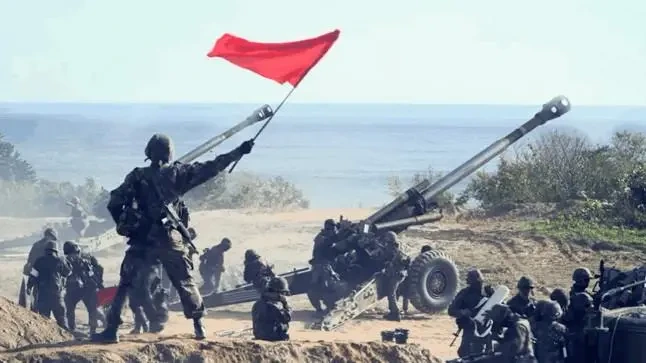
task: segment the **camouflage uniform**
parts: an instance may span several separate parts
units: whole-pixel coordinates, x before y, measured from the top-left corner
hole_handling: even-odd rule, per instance
[[[493,289],[489,286],[484,287],[482,274],[478,269],[468,270],[466,278],[467,288],[460,290],[448,308],[448,314],[456,319],[457,327],[462,330],[462,338],[458,353],[459,357],[464,357],[476,354],[481,354],[485,352],[490,341],[490,338],[480,338],[475,335],[476,324],[473,319],[478,312],[479,308],[493,293]]]
[[[264,261],[261,258],[255,251],[250,249],[245,252],[245,256],[243,277],[246,282],[252,284],[260,293],[264,290],[267,284],[275,275],[272,270],[272,266],[270,266]]]
[[[537,363],[534,353],[533,344],[533,334],[529,322],[515,314],[506,305],[498,304],[492,307],[487,313],[487,318],[491,319],[493,323],[492,331],[500,331],[504,328],[506,328],[502,337],[495,339],[499,342],[494,351],[498,355],[486,361],[493,363]]]
[[[570,291],[570,305],[563,317],[563,324],[568,328],[568,362],[586,362],[590,361],[586,356],[586,352],[589,350],[586,343],[584,328],[585,328],[587,314],[593,306],[593,298],[586,290],[589,285],[592,274],[588,268],[578,268],[573,273],[572,279],[574,283]]]
[[[533,314],[535,310],[535,300],[531,295],[533,294],[534,284],[530,278],[523,276],[518,280],[517,287],[519,292],[507,302],[507,306],[516,314],[525,319],[529,319]]]
[[[45,245],[45,254],[37,259],[34,263],[31,269],[27,287],[28,292],[35,286],[37,286],[38,292],[35,303],[37,311],[42,315],[49,318],[52,313],[60,327],[67,329],[67,325],[65,319],[65,307],[63,303],[63,291],[65,283],[65,279],[71,274],[71,268],[67,261],[63,258],[59,257],[55,241],[48,241]]]
[[[288,332],[291,319],[291,310],[288,304],[285,296],[289,293],[287,281],[281,277],[273,277],[269,282],[266,290],[262,293],[261,298],[252,306],[252,314],[253,332],[255,339],[269,341],[282,341],[289,340],[289,336]]]
[[[27,262],[23,268],[23,274],[25,277],[21,285],[21,289],[19,299],[19,305],[27,308],[28,302],[28,298],[26,290],[26,279],[30,276],[30,272],[35,261],[40,257],[45,255],[45,246],[51,241],[58,241],[56,229],[49,227],[43,231],[43,238],[33,244],[28,255]],[[37,312],[36,307],[34,303],[37,295],[37,286],[32,287],[32,298],[30,302],[30,307],[32,311]]]
[[[386,265],[381,275],[381,281],[384,293],[388,300],[389,312],[384,315],[384,319],[395,321],[400,321],[401,318],[399,309],[397,305],[397,291],[399,286],[406,277],[408,267],[410,263],[409,257],[400,250],[395,232],[387,232],[385,239],[388,251],[387,250],[388,257]]]
[[[64,253],[71,268],[71,275],[67,278],[65,298],[64,298],[67,314],[67,320],[70,330],[74,331],[76,327],[75,311],[77,304],[82,300],[88,312],[88,324],[90,328],[90,334],[95,333],[98,321],[106,321],[102,313],[98,310],[97,303],[97,293],[98,289],[103,288],[103,268],[93,256],[86,254],[82,254],[79,247],[74,242],[68,241],[64,244]]]
[[[537,311],[534,332],[536,339],[535,351],[537,359],[539,363],[565,363],[566,353],[566,343],[567,328],[557,321],[562,317],[562,311],[560,305],[554,301],[540,301],[537,304]]]
[[[231,249],[231,241],[227,238],[223,238],[221,242],[217,245],[208,250],[200,256],[200,268],[199,266],[200,273],[204,282],[200,290],[204,293],[218,292],[222,274],[225,272],[224,261],[224,253]]]
[[[162,264],[160,260],[150,261],[141,266],[128,291],[129,306],[133,313],[135,326],[131,333],[136,334],[143,332],[148,332],[157,333],[163,331],[165,322],[168,320],[168,311],[156,303],[156,297],[161,294],[165,293],[161,285],[161,274]]]
[[[205,335],[202,319],[204,308],[202,299],[191,275],[193,264],[180,233],[169,225],[163,203],[169,201],[178,215],[182,213],[179,196],[214,177],[232,163],[251,151],[253,144],[252,140],[245,142],[239,147],[229,153],[220,155],[213,160],[188,164],[177,162],[169,163],[172,158],[172,142],[166,135],[155,134],[146,145],[145,155],[151,160],[151,165],[144,168],[136,168],[126,176],[124,182],[112,192],[108,207],[112,217],[117,224],[117,233],[127,237],[129,246],[121,266],[119,285],[108,316],[107,327],[102,333],[93,335],[92,340],[100,342],[118,342],[118,327],[122,322],[120,317],[127,293],[141,267],[160,260],[170,279],[180,296],[186,319],[193,319],[196,338],[203,339]]]
[[[329,219],[324,222],[324,227],[317,235],[314,239],[314,244],[310,263],[312,266],[312,278],[310,286],[307,293],[310,302],[318,314],[324,314],[321,302],[325,304],[327,312],[334,308],[337,293],[336,289],[340,278],[332,266],[332,263],[336,256],[336,251],[334,248],[335,238],[337,234],[336,226],[334,220]]]

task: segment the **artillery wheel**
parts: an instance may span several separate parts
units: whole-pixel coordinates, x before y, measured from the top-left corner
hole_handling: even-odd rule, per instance
[[[439,312],[447,308],[457,293],[459,282],[459,272],[454,262],[447,256],[443,252],[432,250],[419,255],[412,261],[408,271],[410,284],[408,287],[410,303],[419,311],[430,314]]]

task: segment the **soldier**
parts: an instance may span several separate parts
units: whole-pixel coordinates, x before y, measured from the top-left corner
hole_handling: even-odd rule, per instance
[[[555,288],[551,293],[549,297],[551,301],[555,301],[560,305],[562,312],[566,312],[568,308],[569,304],[569,299],[567,294],[564,289],[559,288]]]
[[[472,269],[467,272],[466,281],[467,287],[460,290],[448,308],[448,314],[456,319],[456,323],[458,327],[463,333],[461,343],[458,352],[459,357],[464,357],[476,354],[481,354],[485,352],[488,344],[488,339],[484,338],[479,338],[475,336],[476,323],[473,319],[480,308],[493,293],[493,289],[489,286],[483,286],[483,274],[477,269]]]
[[[252,284],[260,293],[265,288],[267,284],[275,275],[272,270],[273,266],[268,265],[254,250],[250,249],[245,252],[245,256],[243,277],[246,282]]]
[[[77,304],[82,300],[88,312],[88,324],[90,328],[90,333],[95,334],[98,321],[106,321],[102,313],[98,310],[97,303],[97,290],[103,288],[103,268],[93,256],[86,254],[82,254],[78,245],[70,240],[64,243],[63,249],[66,259],[71,268],[71,275],[67,278],[65,298],[64,298],[67,314],[67,320],[70,331],[75,331],[76,326],[75,311]]]
[[[36,308],[34,304],[35,298],[37,291],[36,287],[33,288],[31,301],[27,302],[28,298],[26,290],[26,282],[29,277],[31,269],[35,260],[45,254],[45,246],[48,241],[57,241],[57,233],[55,229],[48,227],[43,231],[43,238],[33,244],[30,250],[27,261],[23,268],[23,280],[21,284],[19,299],[19,305],[20,305],[26,308],[29,302],[29,308],[36,313]]]
[[[586,268],[578,268],[573,272],[572,279],[574,283],[570,291],[570,304],[566,312],[563,317],[563,324],[567,327],[569,335],[568,352],[568,356],[572,362],[586,362],[591,361],[586,358],[587,349],[584,330],[586,321],[586,316],[593,306],[593,297],[586,291],[592,276],[591,272]]]
[[[334,308],[337,292],[337,284],[341,279],[332,266],[332,263],[336,257],[337,252],[333,244],[336,242],[337,230],[335,222],[331,219],[327,219],[324,223],[323,229],[318,233],[314,239],[314,244],[312,254],[312,259],[309,261],[312,266],[312,279],[307,294],[310,301],[318,315],[323,315]],[[321,301],[325,304],[326,309],[322,310]]]
[[[204,293],[218,292],[221,277],[225,270],[224,265],[224,253],[231,249],[231,241],[227,238],[223,238],[219,244],[208,250],[200,256],[200,267],[199,269],[203,279],[204,283],[200,290]]]
[[[71,207],[71,218],[70,223],[73,229],[77,232],[80,237],[83,237],[89,225],[88,215],[82,206],[79,198],[75,196],[72,200],[66,203],[67,205]]]
[[[168,319],[168,312],[161,303],[156,302],[156,297],[165,293],[161,285],[161,274],[162,264],[160,260],[156,260],[147,262],[141,266],[137,274],[133,280],[132,285],[128,290],[128,294],[129,306],[133,313],[134,323],[134,327],[130,334],[139,334],[143,332],[159,333],[164,329],[164,325]]]
[[[535,301],[532,296],[533,294],[534,284],[531,278],[524,276],[522,276],[517,283],[518,293],[507,302],[508,307],[515,313],[525,319],[529,319],[535,311]]]
[[[187,252],[184,239],[178,230],[168,220],[163,204],[171,201],[171,207],[180,215],[184,208],[181,208],[179,197],[195,187],[214,177],[231,164],[250,152],[253,146],[253,140],[246,141],[229,153],[220,155],[213,160],[188,164],[177,162],[171,163],[173,150],[172,142],[168,136],[156,134],[149,140],[145,150],[146,157],[151,160],[151,165],[144,168],[136,168],[126,176],[124,182],[112,192],[108,207],[111,215],[117,224],[117,233],[127,237],[129,246],[121,266],[119,285],[107,320],[107,327],[103,332],[92,336],[92,341],[114,343],[118,342],[118,328],[122,322],[120,316],[127,292],[137,274],[140,267],[159,259],[180,296],[186,318],[193,320],[194,330],[196,339],[205,339],[205,332],[202,320],[204,309],[203,301],[191,275],[193,264]]]
[[[288,330],[291,319],[291,309],[287,303],[286,296],[289,292],[287,281],[282,277],[272,277],[267,286],[266,290],[262,292],[261,297],[252,307],[252,315],[253,331],[255,339],[270,341],[284,341],[289,340]]]
[[[399,286],[397,296],[402,298],[402,309],[405,315],[408,313],[409,304],[410,284],[408,275],[404,280]],[[423,254],[432,250],[432,248],[428,245],[423,245],[419,254]]]
[[[63,291],[65,283],[65,279],[71,274],[71,269],[67,261],[63,258],[59,258],[56,242],[52,241],[47,241],[44,247],[45,251],[44,255],[36,259],[31,269],[27,287],[27,291],[29,294],[35,285],[38,291],[35,303],[37,311],[42,315],[48,318],[53,313],[58,325],[63,328],[67,329],[65,318],[65,307],[63,303]]]
[[[502,336],[494,339],[497,340],[498,344],[495,349],[493,359],[486,360],[487,362],[496,363],[537,363],[534,353],[532,341],[534,340],[532,332],[529,322],[515,314],[511,310],[508,306],[501,304],[496,304],[486,313],[486,317],[493,322],[492,331],[502,331],[502,328],[506,328]]]
[[[390,231],[385,234],[384,241],[387,246],[389,256],[385,267],[381,273],[384,292],[387,297],[388,301],[389,312],[384,315],[384,319],[394,321],[401,321],[400,312],[397,303],[396,291],[401,283],[407,276],[407,270],[410,263],[409,257],[400,250],[396,234]]]
[[[557,321],[562,317],[561,306],[555,301],[548,301],[542,300],[537,303],[536,322],[533,330],[536,340],[535,351],[537,359],[539,363],[565,363],[566,353],[566,340],[567,328]]]

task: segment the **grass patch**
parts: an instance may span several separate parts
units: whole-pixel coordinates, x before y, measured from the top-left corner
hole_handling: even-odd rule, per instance
[[[565,241],[576,241],[585,240],[603,242],[639,248],[642,249],[646,248],[646,230],[632,229],[615,226],[609,226],[589,221],[572,219],[558,218],[551,220],[542,220],[523,223],[523,229],[534,234],[555,238]]]

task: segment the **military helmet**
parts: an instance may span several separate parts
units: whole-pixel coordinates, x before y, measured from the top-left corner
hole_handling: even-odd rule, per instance
[[[587,268],[579,268],[575,269],[572,276],[572,280],[575,282],[587,282],[592,278],[592,274],[590,270]]]
[[[549,295],[550,300],[558,302],[560,305],[567,306],[569,302],[569,298],[568,295],[565,290],[560,288],[556,288],[551,292],[550,297]]]
[[[252,260],[256,259],[260,257],[253,249],[248,249],[245,253],[245,260]]]
[[[47,241],[44,246],[45,251],[51,251],[58,252],[57,246],[56,242],[52,241]]]
[[[391,245],[397,247],[399,247],[399,244],[397,240],[397,234],[392,231],[388,231],[383,235],[382,239],[386,244]]]
[[[427,245],[423,245],[421,249],[421,253],[424,253],[432,250],[431,246]]]
[[[163,134],[157,133],[152,136],[148,142],[145,149],[145,154],[147,158],[154,162],[160,162],[166,163],[172,160],[173,154],[174,149],[172,141],[168,136]]]
[[[542,316],[547,319],[552,320],[557,320],[563,315],[563,311],[560,305],[555,301],[548,301],[543,307],[542,312]]]
[[[324,223],[324,229],[333,229],[336,225],[334,220],[332,219],[326,219]]]
[[[71,204],[76,205],[80,204],[80,200],[79,197],[75,196],[70,200],[70,202]]]
[[[467,275],[466,278],[467,284],[471,284],[484,281],[483,280],[483,276],[480,270],[476,268],[474,268],[467,271]]]
[[[277,276],[275,277],[274,277],[268,282],[267,289],[269,291],[281,293],[289,293],[289,285],[286,279],[282,277],[278,276]]]
[[[48,238],[53,240],[57,240],[58,237],[55,229],[51,227],[49,227],[45,229],[43,235],[44,238]]]
[[[499,324],[509,317],[512,313],[511,309],[507,305],[501,304],[496,304],[489,310],[485,312],[485,317],[491,320],[495,323]]]
[[[225,238],[222,239],[220,243],[223,247],[225,251],[230,249],[232,244],[230,240],[231,239]]]
[[[517,288],[520,289],[532,289],[534,288],[534,284],[532,279],[528,277],[524,276],[522,276],[519,280],[517,284]]]
[[[80,252],[80,248],[79,247],[75,242],[71,241],[66,241],[63,246],[63,251],[65,255],[74,254],[74,253],[78,253]]]

